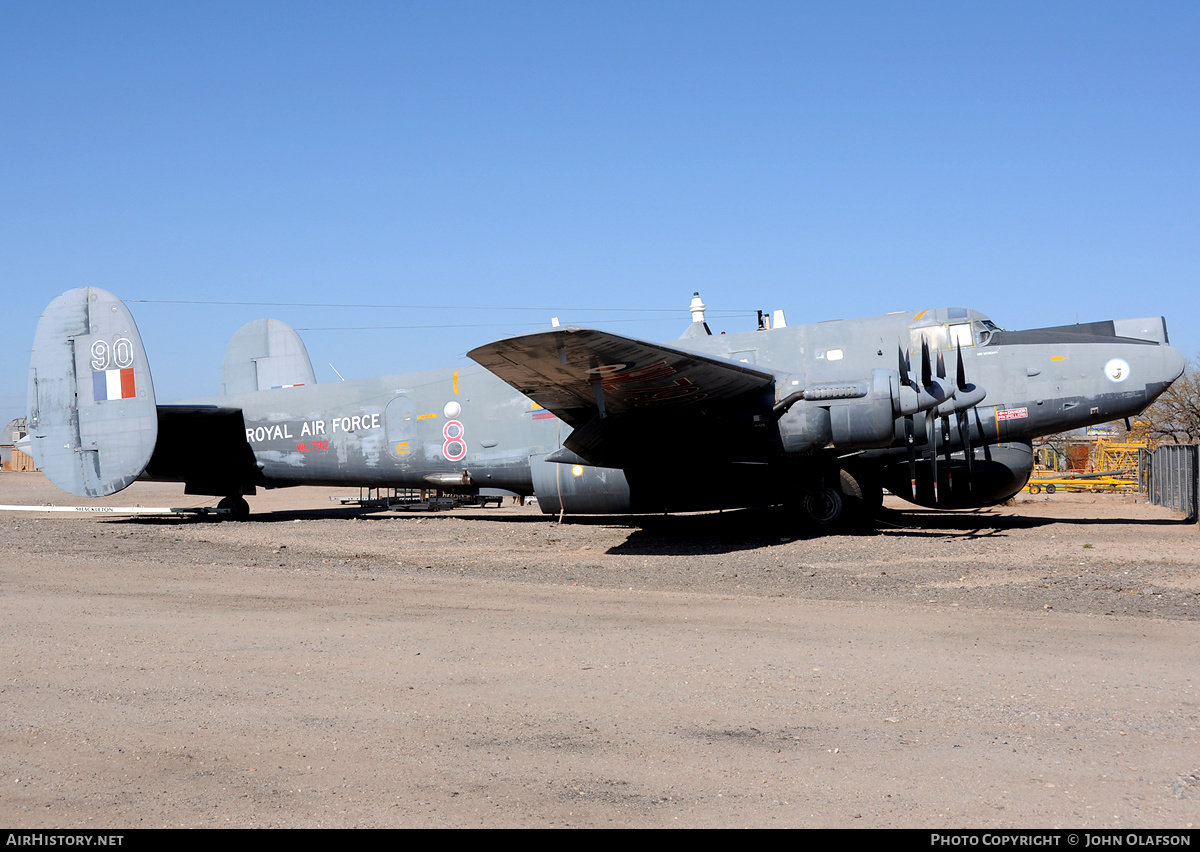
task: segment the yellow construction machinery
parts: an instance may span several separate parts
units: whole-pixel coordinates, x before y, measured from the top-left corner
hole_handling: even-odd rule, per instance
[[[1102,434],[1082,436],[1064,441],[1057,447],[1050,442],[1035,448],[1035,469],[1025,489],[1033,494],[1045,493],[1052,494],[1059,490],[1105,492],[1136,491],[1139,457],[1142,451],[1153,448],[1149,441],[1134,437],[1139,432],[1136,428],[1128,434],[1125,440],[1118,440]]]

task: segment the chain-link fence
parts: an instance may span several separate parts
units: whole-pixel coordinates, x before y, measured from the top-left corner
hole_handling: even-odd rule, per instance
[[[1163,445],[1152,451],[1142,451],[1139,460],[1139,489],[1148,496],[1151,503],[1168,507],[1185,513],[1189,521],[1196,521],[1200,515],[1197,503],[1200,486],[1200,444]]]

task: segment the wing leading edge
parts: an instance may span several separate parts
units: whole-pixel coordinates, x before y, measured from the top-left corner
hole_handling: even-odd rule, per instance
[[[751,426],[755,412],[768,411],[774,402],[775,374],[747,365],[591,329],[569,327],[504,339],[469,351],[468,356],[546,409],[554,413],[575,429],[564,445],[592,464],[614,467],[638,466],[694,449],[732,460],[754,450],[738,435]]]

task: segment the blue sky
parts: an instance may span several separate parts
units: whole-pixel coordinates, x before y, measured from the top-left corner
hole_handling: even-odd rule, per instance
[[[648,339],[673,339],[686,327],[691,292],[701,291],[716,330],[748,330],[756,309],[785,308],[790,324],[942,305],[973,306],[1010,328],[1164,313],[1174,341],[1189,356],[1200,351],[1196,287],[1200,266],[1200,7],[1194,3],[306,3],[48,3],[0,6],[0,280],[4,297],[0,421],[23,413],[29,348],[43,306],[64,289],[94,284],[129,299],[148,351],[160,402],[216,392],[225,343],[243,322],[269,315],[301,328],[320,381],[374,375],[462,363],[473,345],[548,324],[550,315]],[[276,306],[173,304],[169,301],[289,303]]]

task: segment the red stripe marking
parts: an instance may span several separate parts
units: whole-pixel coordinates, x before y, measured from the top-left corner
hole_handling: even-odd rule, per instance
[[[134,370],[131,368],[125,368],[120,371],[121,389],[121,399],[136,397]]]

